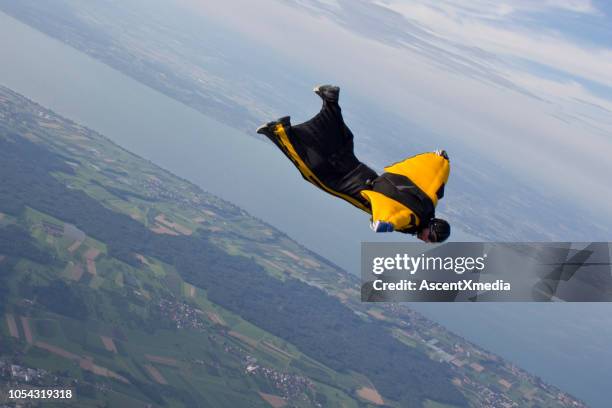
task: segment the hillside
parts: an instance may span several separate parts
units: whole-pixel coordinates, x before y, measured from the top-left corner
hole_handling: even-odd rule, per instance
[[[261,221],[113,144],[102,136],[59,116],[5,88],[0,88],[0,295],[1,335],[0,374],[11,384],[42,386],[65,385],[74,388],[78,399],[71,402],[76,406],[185,406],[361,406],[368,403],[395,406],[481,406],[485,402],[506,402],[512,406],[575,406],[573,398],[399,306],[367,307],[359,302],[358,280]]]

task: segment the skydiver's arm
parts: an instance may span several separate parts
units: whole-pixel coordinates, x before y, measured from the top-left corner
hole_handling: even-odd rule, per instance
[[[411,230],[416,223],[416,218],[414,214],[411,210],[400,203],[380,193],[370,190],[362,190],[361,195],[367,199],[371,206],[371,228],[376,232],[392,232],[396,230],[404,231]]]
[[[372,221],[370,225],[371,229],[376,232],[378,233],[385,232],[393,232],[394,230],[394,225],[391,223],[378,220],[376,221]]]

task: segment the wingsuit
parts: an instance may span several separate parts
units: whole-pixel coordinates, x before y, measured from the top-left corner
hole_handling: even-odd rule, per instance
[[[371,215],[372,227],[378,232],[398,231],[404,233],[419,234],[427,227],[426,241],[442,242],[450,235],[450,227],[446,221],[435,218],[435,207],[443,195],[450,171],[449,158],[445,151],[422,153],[386,167],[380,175],[356,158],[354,153],[353,134],[344,122],[338,101],[339,87],[324,85],[313,90],[324,100],[321,111],[309,121],[293,126],[288,116],[261,126],[257,132],[266,136],[289,158],[306,180],[326,192],[344,200]]]

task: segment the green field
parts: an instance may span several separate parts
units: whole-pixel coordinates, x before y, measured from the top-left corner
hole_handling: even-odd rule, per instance
[[[74,387],[77,397],[72,406],[247,407],[271,406],[259,393],[282,397],[288,406],[360,407],[369,406],[356,392],[363,387],[376,388],[388,406],[403,407],[446,408],[479,404],[479,393],[450,383],[453,376],[464,376],[500,394],[499,378],[507,378],[507,372],[476,356],[488,370],[477,375],[428,358],[429,350],[419,335],[406,335],[410,313],[392,314],[384,307],[370,308],[359,301],[359,281],[265,223],[111,143],[106,139],[0,86],[0,177],[0,272],[0,380],[20,381],[27,386]],[[17,380],[5,367],[12,365],[42,370],[34,380]],[[436,328],[440,346],[450,350],[460,339],[448,332]],[[524,379],[508,395],[517,400],[535,384]],[[542,406],[553,406],[553,394],[537,389]],[[419,330],[432,334],[426,323]]]

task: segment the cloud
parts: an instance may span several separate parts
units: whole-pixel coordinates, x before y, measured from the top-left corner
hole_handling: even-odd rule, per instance
[[[547,13],[553,11],[562,11],[592,15],[599,15],[600,13],[590,0],[542,0],[538,1],[528,0],[499,1],[485,0],[472,0],[468,2],[457,0],[452,0],[430,1],[424,0],[420,3],[429,7],[433,7],[448,11],[456,16],[496,19],[505,19],[519,14],[532,13]],[[394,0],[381,0],[380,3],[399,4],[409,2]]]
[[[599,14],[599,11],[594,7],[593,3],[589,0],[547,0],[542,3],[551,8],[556,8],[579,13],[595,14]],[[537,3],[530,1],[523,1],[520,3]]]
[[[612,54],[609,48],[582,43],[552,30],[516,23],[517,17],[523,13],[536,13],[540,19],[556,10],[592,17],[600,15],[589,1],[512,2],[510,6],[482,0],[467,7],[455,0],[432,3],[426,1],[340,0],[323,4],[314,0],[284,1],[261,0],[256,7],[247,0],[200,2],[208,15],[260,41],[301,66],[306,66],[326,80],[337,81],[348,88],[353,95],[378,104],[383,108],[469,149],[507,169],[523,182],[554,190],[582,204],[609,214],[612,191],[608,178],[612,171],[609,155],[612,150],[611,99],[594,92],[586,82],[612,87]],[[371,136],[383,150],[389,137]],[[581,197],[596,197],[586,203]],[[414,135],[408,128],[403,137]],[[399,138],[393,145],[401,145]]]
[[[578,1],[514,2],[510,5],[482,0],[471,2],[469,8],[451,0],[437,2],[434,7],[426,2],[388,0],[375,3],[400,13],[407,21],[415,22],[429,34],[427,41],[447,49],[451,52],[459,52],[470,58],[476,63],[490,62],[490,59],[483,61],[483,55],[529,61],[577,77],[612,88],[612,48],[586,44],[572,40],[558,31],[545,29],[537,23],[525,28],[524,22],[512,16],[517,12],[543,13],[557,8],[579,13],[597,13],[590,2]],[[540,20],[547,17],[539,15]],[[502,65],[508,61],[500,61]]]

